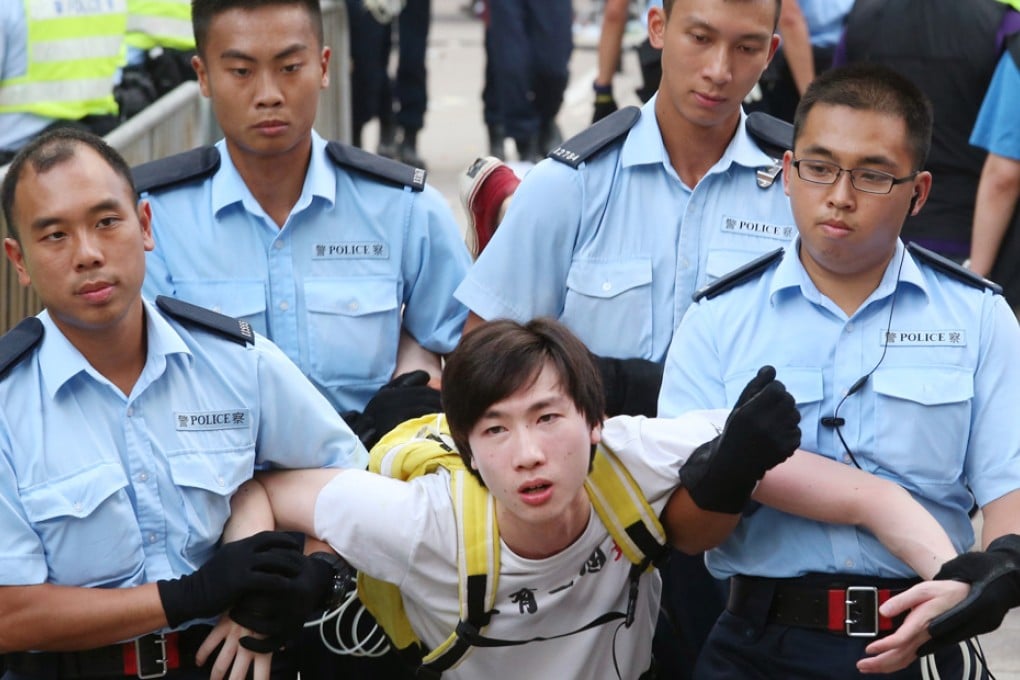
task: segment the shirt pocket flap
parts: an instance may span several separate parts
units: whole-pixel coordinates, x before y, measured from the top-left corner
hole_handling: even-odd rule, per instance
[[[265,284],[261,281],[230,280],[224,281],[177,282],[177,297],[192,303],[232,317],[247,317],[263,314],[266,310]]]
[[[254,470],[250,448],[211,452],[207,451],[178,453],[168,456],[169,468],[174,484],[181,487],[196,488],[223,496],[231,494],[242,484],[253,476]]]
[[[103,502],[128,485],[126,476],[119,464],[111,462],[101,464],[77,473],[70,477],[56,481],[49,482],[45,485],[22,491],[21,499],[27,515],[35,523],[62,517],[85,518],[92,514]]]
[[[341,315],[355,317],[390,311],[398,307],[394,281],[390,279],[373,279],[364,277],[342,278],[305,280],[304,285],[306,307],[309,312]]]
[[[586,296],[598,298],[613,298],[629,290],[652,284],[652,268],[649,259],[607,262],[589,262],[577,261],[573,262],[568,273],[566,284],[569,289]]]
[[[965,370],[948,367],[891,367],[878,369],[872,376],[873,389],[878,393],[890,397],[909,401],[928,406],[963,402],[971,400],[974,395],[973,374]]]

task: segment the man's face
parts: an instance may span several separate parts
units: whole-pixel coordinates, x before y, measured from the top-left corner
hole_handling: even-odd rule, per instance
[[[742,101],[758,80],[775,52],[779,39],[773,32],[776,18],[775,0],[676,0],[668,19],[660,7],[649,11],[649,37],[652,45],[662,49],[662,76],[657,113],[668,120],[678,117],[695,126],[704,127],[735,124]]]
[[[327,69],[330,51],[320,45],[306,9],[296,5],[269,5],[250,10],[231,9],[216,15],[211,21],[203,54],[192,59],[203,94],[210,98],[231,152],[263,157],[278,156],[308,144],[317,109],[319,91],[328,85]]]
[[[916,213],[923,206],[931,186],[931,174],[922,171],[912,180],[893,186],[889,194],[866,193],[852,186],[849,174],[844,171],[833,185],[811,183],[801,178],[791,163],[794,159],[826,161],[847,169],[865,168],[891,174],[898,178],[910,175],[915,169],[915,160],[908,145],[906,125],[903,119],[891,114],[853,109],[839,105],[817,104],[808,114],[793,152],[785,153],[783,179],[801,239],[801,258],[809,274],[836,275],[843,277],[880,276],[894,252],[896,241],[908,212]],[[916,192],[917,200],[911,210],[911,200]]]
[[[39,175],[29,163],[25,165],[15,191],[13,213],[20,240],[5,239],[5,249],[23,286],[31,285],[59,328],[72,339],[76,333],[115,330],[134,314],[141,314],[140,292],[145,270],[145,252],[154,248],[148,204],[136,204],[129,185],[99,154],[87,146],[78,145],[72,158],[58,163]]]
[[[592,444],[599,442],[601,428],[591,428],[562,387],[554,370],[547,365],[534,383],[490,406],[468,434],[473,456],[472,462],[496,500],[500,531],[505,534],[542,536],[560,534],[586,525],[590,507],[583,485],[588,473]]]

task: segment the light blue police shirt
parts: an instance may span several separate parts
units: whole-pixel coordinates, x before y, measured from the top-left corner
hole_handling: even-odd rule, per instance
[[[744,263],[791,240],[796,231],[780,177],[767,190],[757,187],[755,171],[773,162],[746,134],[743,114],[735,135],[722,157],[692,190],[684,185],[671,165],[654,113],[655,96],[641,109],[641,116],[624,141],[600,153],[576,169],[551,159],[540,163],[523,179],[498,230],[455,293],[458,299],[483,319],[506,317],[522,321],[545,315],[560,319],[598,355],[663,361],[674,331],[697,288]]]
[[[969,143],[1004,157],[1020,160],[1020,126],[1017,119],[1017,112],[1020,107],[1020,71],[1008,50],[1001,57],[984,99]]]
[[[451,296],[471,262],[457,225],[443,197],[431,187],[416,193],[337,166],[326,156],[325,141],[313,132],[312,155],[302,193],[282,229],[262,209],[244,183],[221,140],[218,144],[221,166],[206,182],[182,184],[147,196],[152,206],[156,248],[147,255],[147,272],[143,291],[147,296],[170,295],[248,321],[256,331],[267,335],[291,358],[339,410],[361,410],[372,395],[393,376],[401,325],[427,350],[448,354],[457,344],[468,311]]]
[[[28,30],[23,1],[19,0],[7,0],[0,3],[0,81],[25,75],[28,67]],[[54,119],[28,113],[17,112],[13,113],[0,113],[0,151],[16,151],[52,123]]]
[[[845,18],[854,5],[854,0],[799,0],[800,7],[808,26],[812,46],[819,47],[835,46],[839,41],[843,31]]]
[[[192,573],[211,556],[228,517],[231,494],[260,467],[364,467],[368,453],[323,397],[311,387],[292,362],[267,339],[257,335],[254,345],[243,346],[193,325],[182,325],[146,303],[148,349],[143,371],[128,396],[99,374],[59,331],[45,311],[39,315],[46,330],[42,342],[0,382],[0,585],[52,584],[89,587],[129,587]]]
[[[820,418],[832,415],[850,386],[874,369],[864,387],[846,398],[838,410],[843,436],[862,469],[904,486],[944,527],[958,551],[969,550],[975,538],[968,515],[974,499],[982,506],[1020,487],[1020,430],[1015,412],[1020,395],[1020,329],[1003,297],[971,287],[906,255],[896,276],[904,250],[901,242],[878,287],[850,318],[815,287],[799,260],[796,242],[762,275],[721,294],[693,305],[680,325],[666,361],[658,413],[671,417],[690,410],[733,405],[742,389],[762,365],[770,363],[796,400],[801,416],[802,448],[852,465],[833,428],[821,425]],[[768,577],[794,577],[808,572],[851,573],[882,577],[913,577],[912,570],[885,550],[871,534],[853,527],[822,524],[762,507],[741,522],[728,540],[707,555],[708,568],[719,578],[740,574]]]

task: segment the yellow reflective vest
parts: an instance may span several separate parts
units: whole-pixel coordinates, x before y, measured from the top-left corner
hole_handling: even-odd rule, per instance
[[[148,51],[156,46],[186,51],[195,48],[191,19],[191,0],[127,0],[128,17],[126,42],[129,46]]]
[[[124,59],[125,51],[124,39],[127,19],[126,0],[23,0],[27,27],[27,69],[24,75],[0,81],[0,113],[31,113],[51,118],[77,120],[89,115],[117,114],[118,109],[113,94],[113,79]]]

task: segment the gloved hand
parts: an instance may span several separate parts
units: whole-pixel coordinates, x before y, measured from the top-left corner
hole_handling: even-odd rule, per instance
[[[335,564],[346,564],[341,558],[324,553],[318,553],[314,556],[302,556],[299,570],[285,589],[273,591],[253,591],[242,596],[230,611],[230,617],[239,624],[267,637],[263,638],[243,637],[239,642],[247,649],[259,653],[276,651],[289,641],[297,637],[306,621],[315,612],[325,608],[338,573]]]
[[[956,606],[929,622],[928,631],[932,639],[922,645],[918,650],[918,656],[929,654],[945,647],[998,628],[1010,608],[1020,605],[1020,535],[1010,534],[991,541],[986,552],[968,552],[946,562],[935,576],[936,580],[952,579],[971,584],[971,589],[967,597]]]
[[[391,430],[407,420],[442,411],[439,391],[427,385],[431,377],[425,370],[416,370],[398,376],[382,387],[366,405],[360,417],[352,428],[365,445],[369,449]]]
[[[656,415],[658,396],[661,386],[663,371],[663,365],[643,359],[621,359],[597,356],[596,361],[601,375],[606,403],[605,408],[607,417],[619,415],[644,415],[652,418]]]
[[[618,106],[613,96],[611,84],[607,85],[600,85],[593,82],[593,88],[595,93],[594,108],[592,123],[599,121],[617,110]]]
[[[192,574],[175,579],[157,581],[158,592],[170,627],[176,627],[189,620],[210,617],[225,611],[243,594],[249,591],[283,589],[300,572],[302,543],[293,534],[266,531],[238,541],[222,545],[205,564]]]
[[[794,399],[781,382],[775,380],[776,372],[772,366],[763,366],[742,391],[720,435],[696,449],[679,471],[681,482],[697,505],[704,510],[727,513],[738,513],[742,511],[756,485],[768,470],[788,458],[800,444],[799,416]]]

